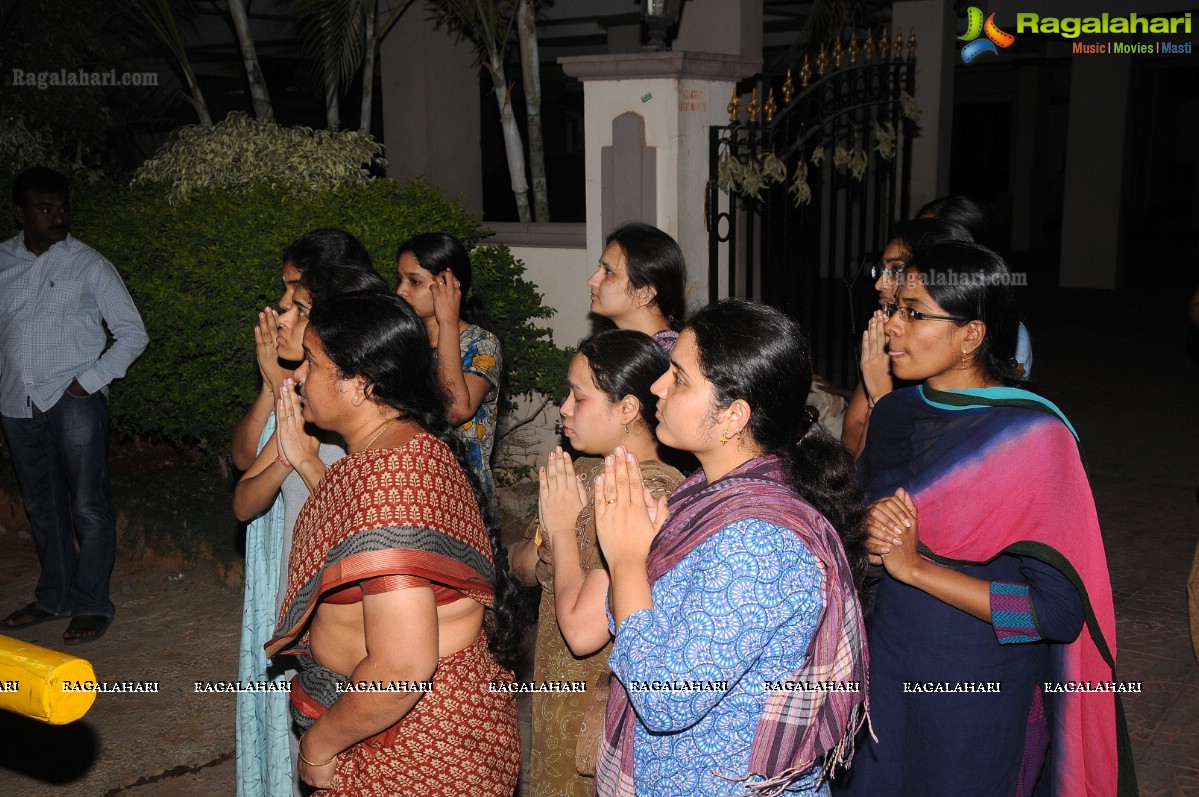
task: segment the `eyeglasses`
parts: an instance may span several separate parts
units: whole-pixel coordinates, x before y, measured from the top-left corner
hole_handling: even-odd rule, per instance
[[[967,323],[970,319],[959,316],[928,314],[906,307],[902,307],[892,304],[888,304],[883,306],[882,310],[888,319],[898,314],[901,319],[907,322],[913,322],[927,319],[932,320],[942,320],[951,321],[961,324]]]
[[[898,282],[901,278],[904,271],[908,265],[906,261],[898,260],[890,261],[877,261],[871,265],[871,277],[876,280],[885,275],[892,281]],[[889,266],[884,264],[887,262],[893,262],[897,265]]]

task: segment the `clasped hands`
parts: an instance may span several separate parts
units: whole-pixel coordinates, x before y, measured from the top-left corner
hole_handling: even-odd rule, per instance
[[[264,390],[271,393],[276,393],[289,372],[281,363],[278,354],[276,339],[279,333],[279,313],[271,307],[265,307],[259,314],[258,323],[255,327],[255,347],[257,364],[263,381]]]
[[[276,405],[276,437],[279,453],[283,460],[283,464],[294,467],[307,458],[316,458],[319,450],[319,439],[305,431],[305,424],[302,414],[302,399],[296,388],[298,383],[289,377],[283,380],[279,388],[279,399]]]
[[[541,543],[553,548],[553,536],[568,530],[573,537],[579,513],[587,503],[587,490],[577,476],[570,456],[559,446],[548,455],[546,466],[540,468],[538,474],[539,493],[538,518],[541,529]]]
[[[868,322],[867,329],[863,331],[860,362],[863,379],[863,385],[868,401],[871,406],[882,397],[893,390],[893,383],[890,358],[887,352],[887,336],[884,329],[887,319],[882,310],[876,310]]]
[[[614,453],[605,458],[604,472],[596,478],[594,488],[594,511],[598,540],[611,569],[623,566],[639,565],[644,568],[651,543],[666,521],[669,514],[666,495],[656,499],[644,484],[637,457],[620,445]]]
[[[919,537],[918,510],[911,496],[901,487],[894,495],[885,497],[871,504],[867,511],[867,524],[868,536],[866,544],[871,564],[882,565],[893,578],[904,583],[910,583],[917,572],[929,563],[918,554]]]

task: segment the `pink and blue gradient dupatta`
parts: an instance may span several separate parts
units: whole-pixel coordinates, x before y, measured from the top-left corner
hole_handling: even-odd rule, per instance
[[[902,451],[863,459],[888,466],[887,476],[866,473],[872,483],[897,483],[909,490],[917,507],[922,555],[937,563],[954,566],[986,564],[1002,554],[1034,558],[1056,569],[1077,588],[1085,615],[1085,628],[1072,643],[1054,645],[1054,681],[1117,683],[1115,618],[1107,563],[1092,493],[1083,467],[1075,431],[1055,405],[1030,392],[1009,387],[943,392],[920,387],[897,391],[880,403],[886,409],[872,421],[891,425],[879,438],[902,442]],[[1044,775],[1057,797],[1130,796],[1137,793],[1119,693],[1093,692],[1054,695],[1051,755]],[[992,611],[1005,609],[1004,596],[998,596]],[[1020,610],[1020,601],[1012,601],[1013,612]],[[1001,623],[1017,630],[1020,622]]]

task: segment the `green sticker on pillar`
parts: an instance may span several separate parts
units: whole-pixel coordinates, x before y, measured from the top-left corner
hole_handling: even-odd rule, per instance
[[[646,103],[652,99],[652,93],[648,92],[641,96],[641,102]]]

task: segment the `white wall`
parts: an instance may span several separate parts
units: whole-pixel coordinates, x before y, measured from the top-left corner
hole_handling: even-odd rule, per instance
[[[544,304],[556,309],[558,313],[546,321],[537,320],[551,329],[555,344],[562,347],[575,346],[579,340],[592,332],[589,317],[590,293],[586,282],[593,272],[599,257],[599,250],[593,256],[584,248],[556,248],[510,245],[513,255],[525,263],[526,269],[525,278],[537,285],[544,298]]]
[[[589,290],[585,282],[593,271],[599,255],[591,256],[585,249],[524,246],[509,246],[514,255],[526,265],[525,278],[537,285],[544,298],[543,303],[558,310],[552,319],[536,322],[550,327],[555,345],[571,348],[592,331],[589,315]],[[556,429],[561,420],[556,405],[562,397],[550,397],[549,401],[536,417],[519,432],[520,444],[510,450],[514,461],[500,462],[496,465],[526,464],[533,465],[544,460],[545,454],[561,442]],[[540,404],[544,397],[536,396],[520,402],[510,418],[524,418]]]
[[[471,45],[443,28],[439,30],[415,8],[403,15],[380,46],[380,76],[384,134],[389,176],[404,180],[420,176],[458,199],[467,211],[481,214],[483,205],[479,88],[475,53]]]
[[[705,185],[708,178],[709,126],[728,123],[727,106],[737,78],[757,72],[761,61],[727,54],[672,52],[560,59],[567,74],[583,79],[586,134],[586,166],[587,248],[597,259],[603,243],[603,232],[629,219],[602,219],[602,147],[612,146],[612,120],[627,112],[635,112],[644,119],[646,147],[656,148],[656,218],[653,223],[678,241],[688,267],[687,301],[691,309],[707,302],[708,238],[704,216]]]

